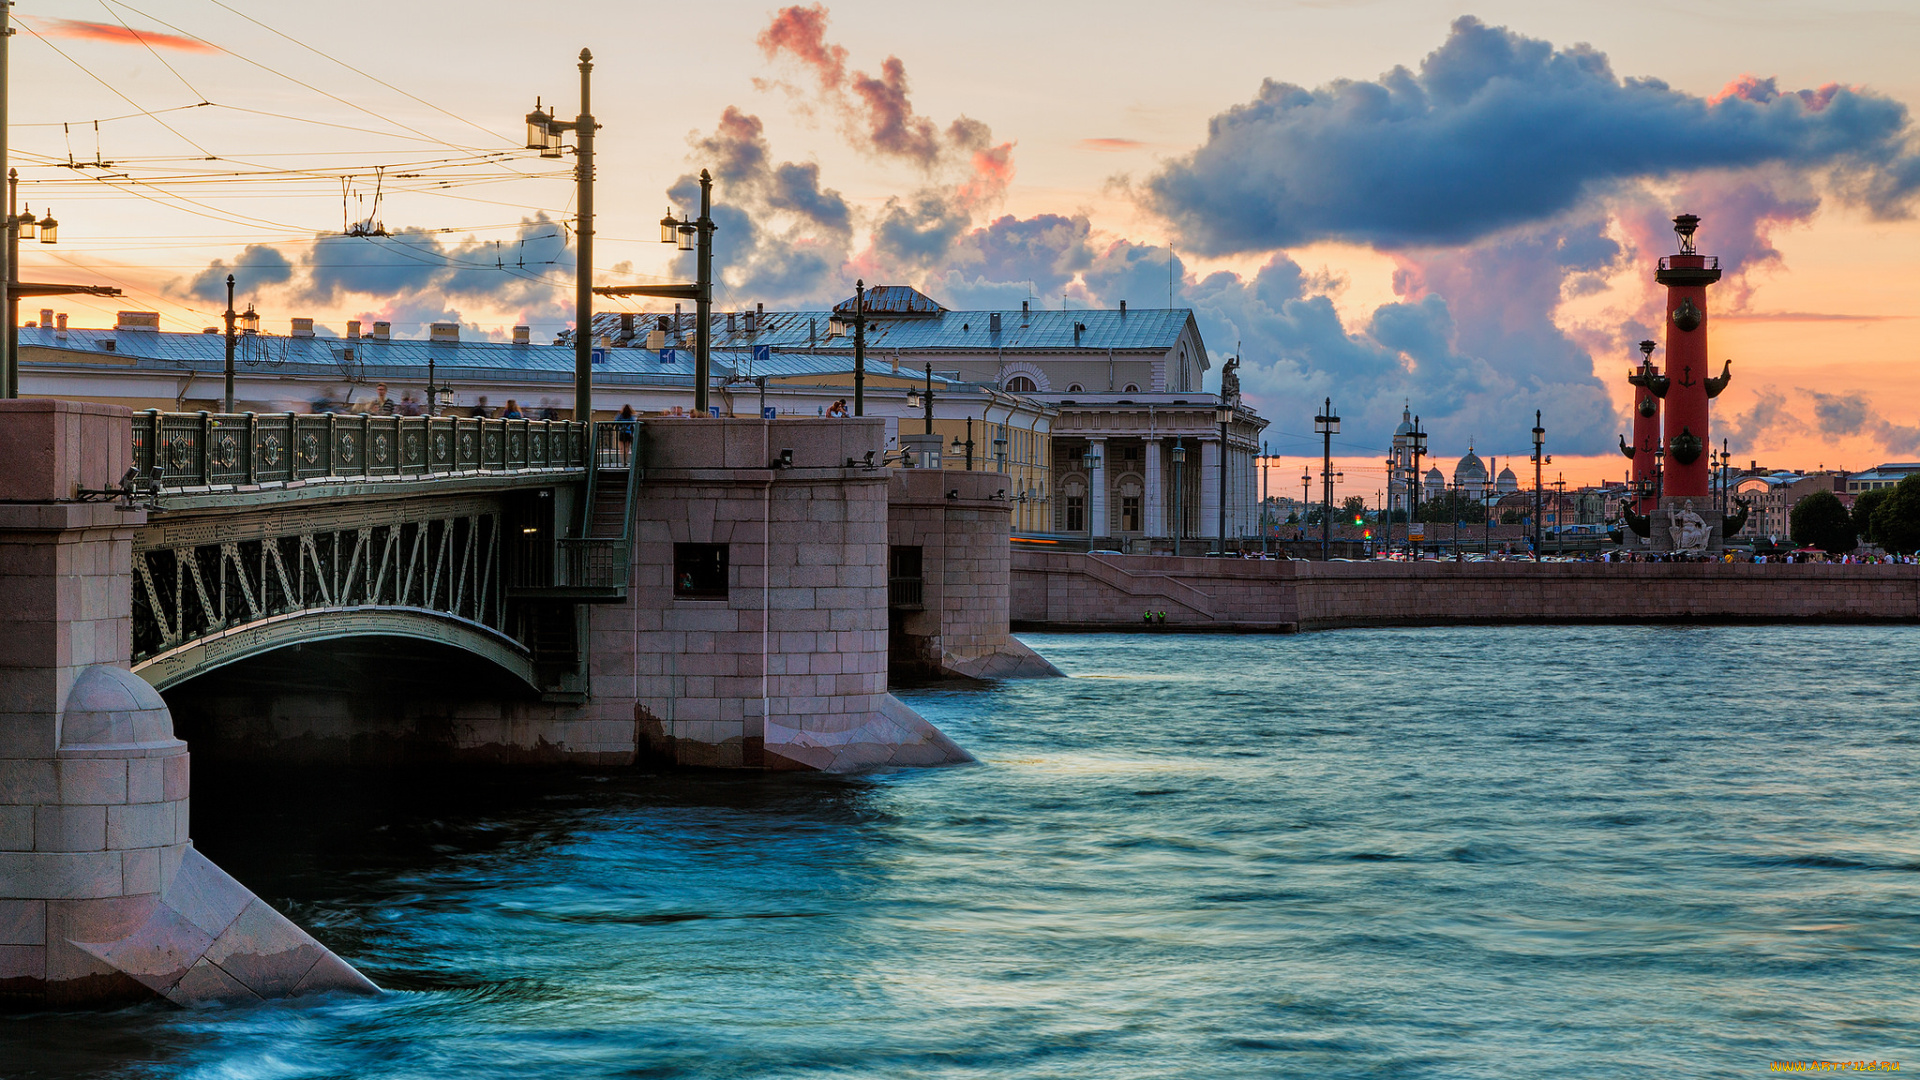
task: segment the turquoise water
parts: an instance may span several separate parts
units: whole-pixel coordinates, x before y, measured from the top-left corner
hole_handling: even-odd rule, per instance
[[[1278,638],[1036,634],[1025,638],[1073,678],[901,695],[983,759],[983,766],[859,779],[638,774],[196,775],[195,836],[210,855],[394,992],[378,1000],[326,1000],[185,1013],[150,1007],[97,1015],[0,1018],[0,1075],[12,1077],[1439,1077],[1754,1076],[1776,1059],[1891,1060],[1920,1069],[1920,695],[1911,673],[1920,631],[1897,627],[1523,628],[1359,630]]]

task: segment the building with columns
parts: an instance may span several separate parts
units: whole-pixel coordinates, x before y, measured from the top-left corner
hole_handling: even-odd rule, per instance
[[[1175,537],[1191,541],[1236,538],[1257,534],[1259,493],[1255,460],[1266,421],[1239,401],[1237,374],[1223,372],[1228,420],[1221,424],[1222,395],[1201,391],[1203,377],[1212,365],[1191,310],[1138,308],[1043,310],[1026,303],[1019,309],[954,311],[907,286],[878,286],[865,292],[865,357],[902,373],[921,372],[1039,403],[1052,413],[1046,466],[1032,489],[1020,491],[1039,511],[1016,516],[1020,529],[1085,540],[1090,546],[1139,551],[1170,550]],[[714,349],[845,357],[850,371],[856,304],[851,296],[830,310],[713,312],[710,324]],[[696,328],[691,312],[608,313],[596,317],[594,329],[607,348],[686,348]],[[948,425],[960,417],[941,413]]]

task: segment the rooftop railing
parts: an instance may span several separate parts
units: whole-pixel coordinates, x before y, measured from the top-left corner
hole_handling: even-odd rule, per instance
[[[155,490],[237,487],[316,480],[402,479],[559,469],[576,470],[586,468],[588,424],[566,421],[454,417],[412,417],[359,414],[164,413],[152,409],[133,416],[133,450],[136,469]]]

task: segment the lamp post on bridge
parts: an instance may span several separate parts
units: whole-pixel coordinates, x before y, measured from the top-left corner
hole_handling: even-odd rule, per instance
[[[1330,457],[1331,436],[1339,432],[1340,417],[1332,411],[1330,397],[1325,400],[1322,413],[1315,417],[1315,432],[1323,436],[1323,521],[1322,560],[1327,561],[1330,556],[1331,526],[1331,506],[1333,479]]]
[[[558,158],[562,156],[561,134],[570,131],[576,135],[576,249],[575,388],[574,419],[589,423],[592,418],[592,292],[592,268],[594,225],[593,192],[593,141],[598,125],[590,113],[591,52],[584,48],[579,52],[580,94],[579,113],[574,121],[558,121],[551,109],[543,113],[537,100],[535,109],[526,116],[527,133],[526,148],[540,151],[541,158]]]

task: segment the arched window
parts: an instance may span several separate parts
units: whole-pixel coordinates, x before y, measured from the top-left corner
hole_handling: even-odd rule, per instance
[[[1138,385],[1133,383],[1129,383],[1125,385],[1123,392],[1133,393],[1138,391]]]
[[[1007,382],[1005,388],[1008,392],[1019,393],[1031,393],[1037,391],[1037,386],[1031,378],[1023,375],[1011,377]]]
[[[1075,383],[1068,386],[1068,392],[1077,393],[1083,390],[1081,384]]]

